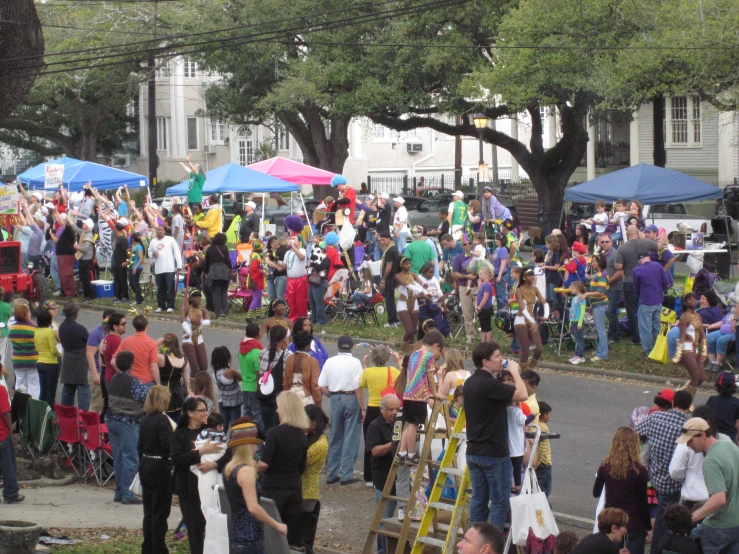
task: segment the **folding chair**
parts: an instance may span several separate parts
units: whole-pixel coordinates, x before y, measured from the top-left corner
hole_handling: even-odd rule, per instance
[[[100,418],[98,412],[89,412],[81,411],[80,416],[82,423],[82,442],[87,468],[86,473],[87,477],[94,477],[99,486],[104,486],[114,475],[112,452],[112,447],[107,439],[107,427],[100,423]]]
[[[52,410],[46,402],[31,398],[28,401],[22,427],[23,446],[28,449],[31,456],[34,457],[47,454],[54,447],[56,433],[54,427],[54,416]]]
[[[155,284],[155,278],[151,271],[152,262],[150,258],[146,258],[143,262],[143,269],[139,280],[142,291],[143,297],[150,297],[153,295],[153,291]]]
[[[85,469],[85,457],[82,449],[81,432],[81,427],[78,409],[73,406],[65,406],[58,404],[54,404],[54,410],[56,417],[56,422],[59,432],[56,438],[55,444],[60,451],[65,455],[67,466],[74,472],[77,477],[83,477]]]
[[[228,304],[225,312],[227,315],[231,307],[240,302],[243,310],[247,312],[252,301],[253,291],[247,288],[246,283],[249,270],[248,266],[243,266],[238,271],[238,284],[236,288],[228,291],[227,296]]]

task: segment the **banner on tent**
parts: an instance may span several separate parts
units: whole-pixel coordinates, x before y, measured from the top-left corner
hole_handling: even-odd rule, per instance
[[[45,167],[45,180],[44,189],[58,189],[62,186],[63,182],[64,165],[60,164],[47,164]]]
[[[19,194],[15,185],[0,185],[0,215],[14,215],[18,214],[18,208]]]

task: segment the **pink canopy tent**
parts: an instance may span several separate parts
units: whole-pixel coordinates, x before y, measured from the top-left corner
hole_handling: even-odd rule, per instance
[[[330,185],[331,180],[336,174],[279,156],[249,165],[248,168],[283,180],[294,184],[303,185]]]

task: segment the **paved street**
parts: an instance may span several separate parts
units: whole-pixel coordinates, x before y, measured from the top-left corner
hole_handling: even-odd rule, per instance
[[[541,369],[542,381],[537,394],[539,401],[546,400],[553,408],[550,430],[561,433],[562,438],[552,444],[554,469],[552,502],[555,513],[573,515],[578,518],[592,519],[596,502],[591,493],[595,473],[600,462],[607,453],[611,437],[619,426],[628,425],[631,412],[636,407],[651,404],[651,399],[659,388],[652,384],[636,384],[600,379],[567,375],[553,371]],[[235,357],[242,334],[236,330],[211,328],[205,331],[205,339],[209,354],[214,346],[227,345]],[[166,332],[181,333],[180,326],[172,322],[152,321],[150,331],[151,336],[160,337]],[[80,311],[79,321],[90,329],[101,320],[101,312]],[[335,344],[326,342],[325,346],[331,355],[336,352]],[[368,351],[363,348],[357,348],[355,354],[362,358]],[[702,404],[708,396],[702,393],[695,404]],[[325,399],[324,407],[329,411],[329,400]]]

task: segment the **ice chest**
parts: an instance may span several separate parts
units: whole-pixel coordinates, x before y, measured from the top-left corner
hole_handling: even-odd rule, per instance
[[[114,296],[113,281],[103,280],[92,280],[91,283],[93,288],[94,294],[96,298],[105,298]]]

